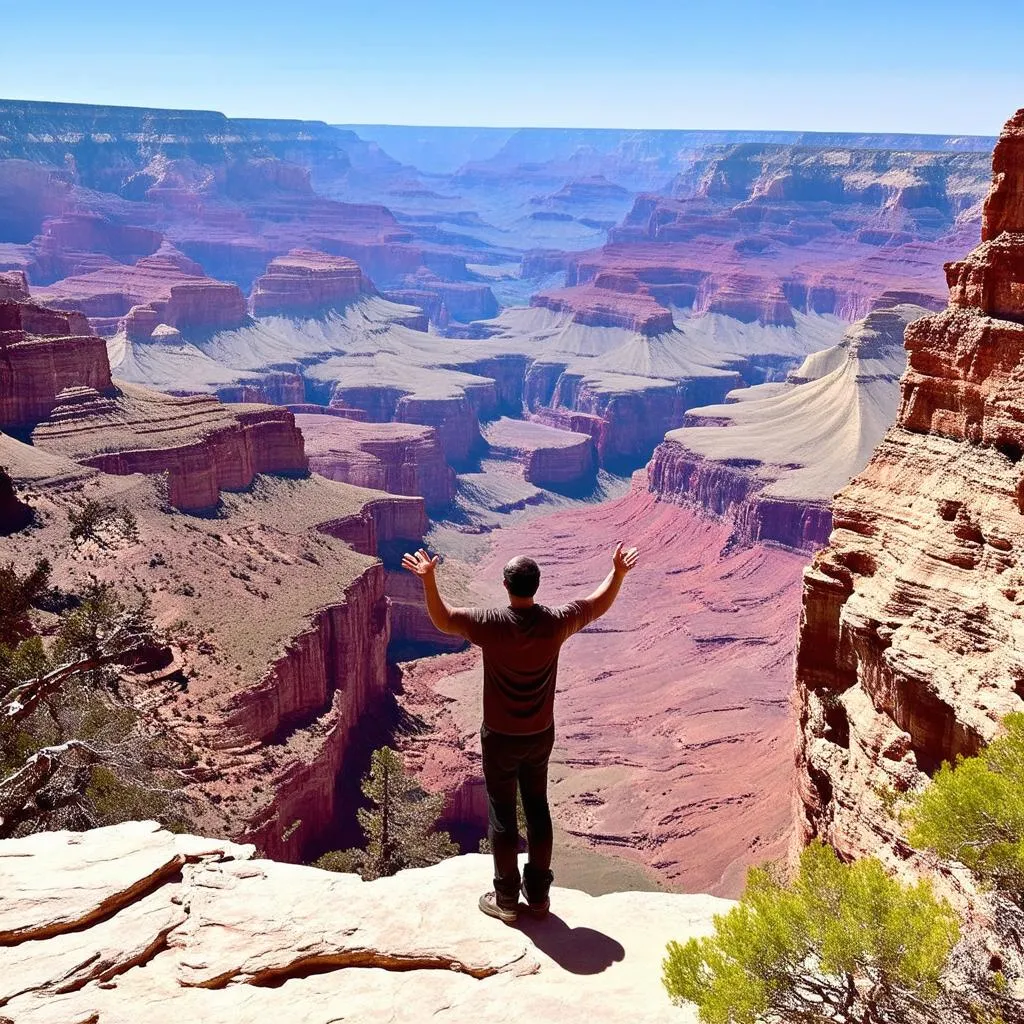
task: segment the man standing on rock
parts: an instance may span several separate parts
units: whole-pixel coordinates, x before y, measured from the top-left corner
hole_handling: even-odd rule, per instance
[[[613,553],[611,572],[590,596],[551,609],[534,601],[540,580],[540,567],[531,558],[516,556],[503,569],[503,582],[509,598],[507,606],[487,608],[449,608],[439,593],[434,573],[439,559],[423,550],[403,556],[403,567],[421,577],[427,609],[433,624],[442,632],[459,635],[482,649],[484,673],[482,743],[483,767],[489,804],[489,835],[495,866],[494,890],[482,896],[478,904],[484,913],[510,924],[517,919],[520,885],[532,914],[542,916],[548,912],[553,834],[547,796],[548,765],[554,739],[553,709],[559,651],[564,642],[610,609],[628,572],[636,565],[639,556],[636,548],[624,549],[620,542]],[[517,784],[527,822],[529,858],[521,878],[518,863]]]

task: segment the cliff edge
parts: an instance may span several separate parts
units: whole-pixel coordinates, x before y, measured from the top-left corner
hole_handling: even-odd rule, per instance
[[[945,311],[913,322],[905,331],[909,359],[898,417],[861,474],[834,499],[832,540],[806,571],[796,667],[800,722],[798,762],[803,837],[820,836],[847,857],[873,853],[904,870],[913,856],[891,811],[894,796],[921,785],[946,761],[974,753],[997,734],[1003,715],[1024,709],[1024,563],[1024,463],[1024,109],[1008,122],[994,152],[994,185],[985,206],[981,245],[964,259],[945,265],[951,296]]]
[[[208,1024],[235,1024],[276,1019],[302,1024],[386,1019],[400,1024],[426,1021],[627,1020],[645,1024],[689,1024],[697,1015],[672,1006],[659,981],[666,942],[710,933],[713,914],[728,910],[728,901],[706,896],[632,892],[593,897],[574,890],[553,889],[551,915],[542,922],[526,916],[512,928],[477,913],[475,903],[491,874],[490,857],[466,855],[367,884],[355,875],[252,859],[252,847],[166,832],[151,822],[132,822],[83,833],[45,833],[0,843],[0,1019],[32,1024],[204,1021]]]

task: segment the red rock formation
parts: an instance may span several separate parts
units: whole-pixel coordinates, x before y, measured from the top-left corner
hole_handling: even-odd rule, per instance
[[[126,384],[102,394],[86,384],[66,387],[53,399],[48,418],[35,427],[32,440],[39,446],[116,476],[134,473],[167,474],[167,503],[182,510],[198,510],[216,506],[222,491],[247,489],[257,473],[303,473],[309,471],[301,436],[291,413],[281,409],[239,407],[236,412],[207,396],[176,398]],[[73,376],[76,381],[83,378],[76,365]]]
[[[435,429],[446,457],[452,465],[457,467],[469,463],[482,446],[477,413],[468,397],[452,398],[427,398],[406,395],[398,400],[394,417],[397,422],[428,425]]]
[[[315,760],[294,760],[273,779],[274,796],[240,838],[253,843],[269,858],[299,861],[316,837],[329,834],[339,817],[338,780],[344,758],[367,714],[373,714],[384,698],[387,678],[386,663],[389,627],[382,566],[373,565],[346,587],[343,601],[320,612],[307,631],[291,639],[284,654],[274,663],[259,685],[233,694],[224,708],[225,717],[218,747],[243,747],[250,743],[270,743],[311,722],[322,721],[323,735]],[[300,828],[288,829],[298,821]]]
[[[593,487],[597,469],[596,446],[592,437],[586,433],[576,433],[555,429],[533,422],[504,418],[488,426],[485,436],[492,455],[512,459],[523,464],[525,480],[542,487],[573,490]]]
[[[247,309],[244,296],[237,285],[209,280],[181,282],[171,286],[168,301],[162,315],[163,321],[187,333],[208,332],[236,327],[245,322],[247,315]]]
[[[266,273],[255,282],[251,299],[252,312],[256,317],[275,314],[313,316],[330,309],[340,308],[359,295],[372,291],[372,286],[354,261],[343,257],[333,257],[323,253],[306,250],[293,250],[285,256],[276,258],[268,265]]]
[[[345,418],[322,415],[301,414],[296,421],[303,434],[311,469],[331,479],[398,494],[422,496],[428,510],[442,509],[450,503],[454,494],[455,475],[447,464],[435,430],[431,428],[397,423],[364,423]]]
[[[924,783],[943,761],[974,752],[998,733],[1000,717],[1022,708],[1024,670],[1020,607],[1024,581],[1015,553],[1023,542],[1020,457],[1024,447],[1024,294],[1016,283],[1024,258],[1024,168],[1020,142],[1023,110],[1010,121],[996,149],[994,186],[985,210],[985,241],[966,258],[949,265],[950,305],[946,311],[917,321],[906,330],[909,359],[898,418],[857,480],[835,497],[832,541],[806,572],[796,672],[800,714],[798,761],[802,832],[824,838],[847,857],[872,852],[902,871],[928,869],[909,856],[901,825],[886,808],[886,793],[903,793]]]
[[[110,262],[98,270],[65,279],[54,285],[33,289],[36,298],[50,307],[76,310],[87,315],[95,328],[109,334],[122,327],[133,339],[144,340],[158,323],[166,323],[187,331],[202,332],[237,326],[245,321],[247,313],[245,299],[237,286],[205,278],[201,267],[165,243],[153,254],[140,259],[133,265]]]
[[[0,427],[28,426],[49,414],[61,390],[81,384],[107,393],[112,386],[105,344],[102,339],[92,334],[84,318],[80,314],[57,312],[16,298],[0,300]],[[17,295],[25,280],[8,276],[5,287],[9,294]]]
[[[591,326],[619,327],[652,336],[673,329],[673,320],[671,311],[662,306],[634,275],[601,273],[596,276],[593,284],[534,295],[530,304],[558,312],[571,311],[576,322]]]

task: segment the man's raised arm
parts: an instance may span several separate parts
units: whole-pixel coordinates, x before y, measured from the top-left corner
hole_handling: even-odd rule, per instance
[[[435,572],[440,556],[430,557],[425,549],[420,549],[414,554],[404,553],[402,560],[403,567],[421,578],[427,610],[430,618],[435,627],[443,633],[457,633],[453,627],[451,610],[444,601],[439,592],[436,580]]]
[[[616,598],[626,574],[637,564],[639,554],[636,548],[623,549],[621,541],[616,547],[613,554],[613,566],[605,580],[582,603],[588,607],[591,613],[591,619],[598,618],[610,609]]]

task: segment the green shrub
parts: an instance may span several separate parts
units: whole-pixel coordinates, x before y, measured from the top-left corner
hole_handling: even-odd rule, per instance
[[[329,851],[313,862],[314,867],[324,870],[341,873],[359,873],[364,857],[364,852],[357,849]]]
[[[913,845],[933,851],[943,858],[960,861],[982,880],[1004,892],[1019,905],[1024,906],[1024,714],[1016,713],[1005,717],[1006,733],[976,756],[958,759],[955,768],[945,763],[936,774],[931,783],[915,800],[908,813],[911,826],[909,837]]]
[[[367,880],[394,874],[403,868],[428,866],[459,853],[447,832],[436,832],[436,824],[443,807],[444,796],[426,794],[414,779],[407,774],[399,754],[390,748],[383,747],[373,752],[370,770],[362,784],[363,795],[372,803],[372,808],[361,808],[356,815],[367,839],[367,846],[359,867],[360,874]]]
[[[663,966],[663,983],[674,1003],[694,1002],[701,1020],[711,1024],[752,1024],[756,1022],[897,1020],[907,1006],[919,1011],[937,996],[940,974],[959,935],[959,924],[952,909],[934,896],[928,882],[906,887],[888,876],[879,860],[868,858],[846,866],[831,849],[816,842],[804,851],[796,878],[787,884],[763,868],[752,868],[740,903],[726,914],[716,916],[713,936],[670,945]]]
[[[68,515],[71,539],[76,543],[91,540],[96,542],[102,547],[109,546],[102,533],[106,527],[116,527],[123,539],[131,543],[138,541],[139,537],[136,517],[128,508],[107,505],[90,498],[78,509],[69,511]]]

